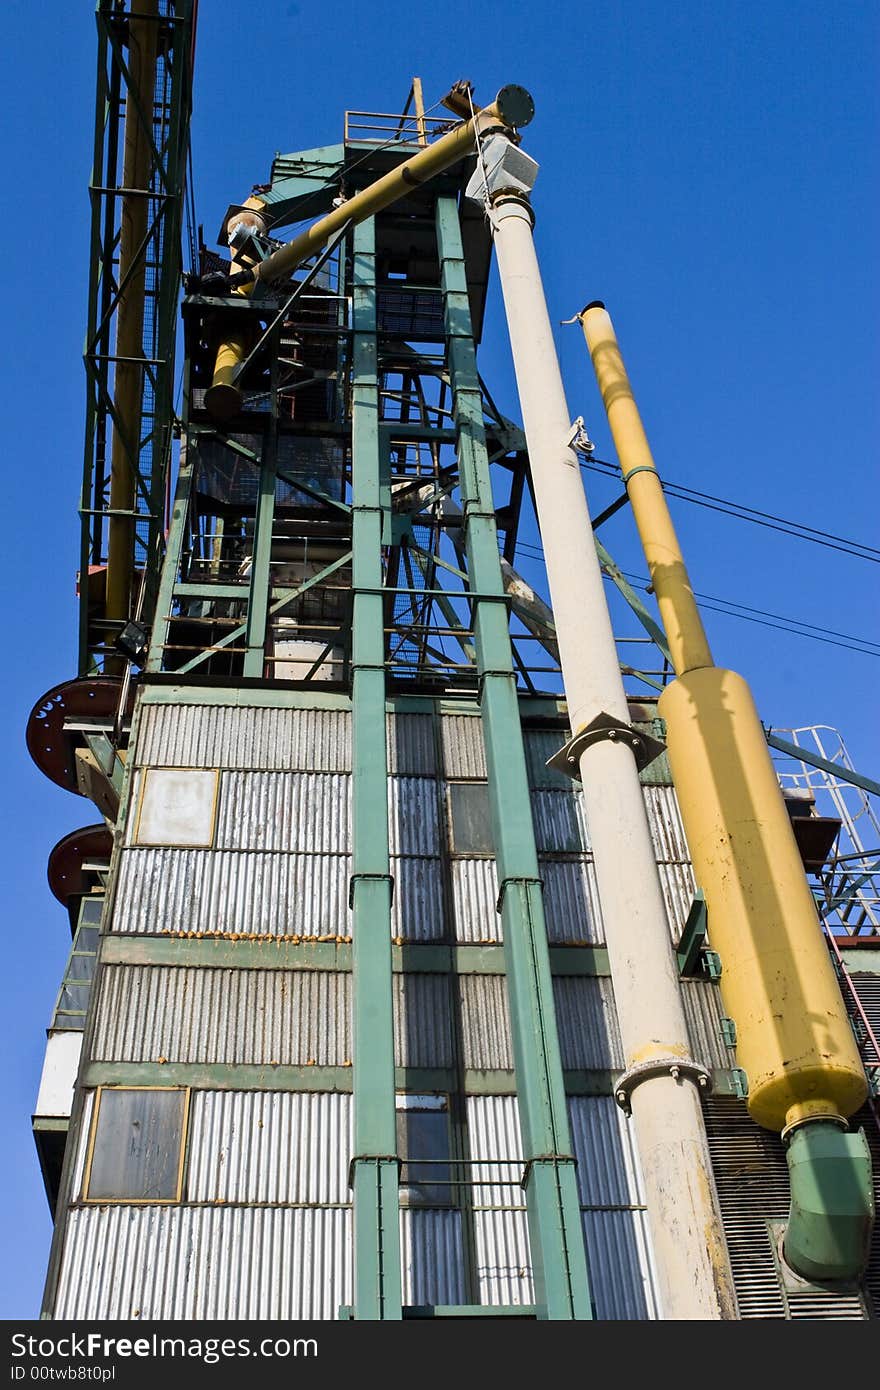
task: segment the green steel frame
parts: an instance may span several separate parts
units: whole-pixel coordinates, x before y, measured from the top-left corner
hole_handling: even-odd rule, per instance
[[[160,571],[174,414],[174,366],[190,112],[194,30],[194,0],[159,0],[156,84],[152,111],[143,111],[131,92],[126,45],[130,16],[139,11],[135,0],[100,0],[97,6],[98,66],[93,168],[90,191],[92,209],[87,333],[84,354],[87,382],[87,399],[81,517],[79,670],[82,675],[103,667],[119,625],[105,622],[101,589],[107,559],[110,453],[114,434],[122,440],[135,486],[133,567],[146,574],[142,615],[149,623]],[[134,361],[142,369],[138,418],[120,420],[114,400],[117,310],[126,285],[118,279],[120,226],[126,199],[147,199],[147,233],[136,252],[125,283],[146,275],[142,353]],[[149,150],[149,175],[144,189],[125,189],[122,168],[122,132],[129,104],[140,121]]]

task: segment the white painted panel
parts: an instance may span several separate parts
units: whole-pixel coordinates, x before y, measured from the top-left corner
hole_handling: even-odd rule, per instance
[[[35,1116],[58,1117],[69,1116],[71,1112],[73,1093],[78,1068],[83,1036],[81,1031],[52,1032],[48,1037],[39,1090],[35,1108]]]
[[[135,831],[136,843],[143,845],[167,845],[206,847],[212,845],[219,773],[213,770],[173,769],[152,769],[147,770],[142,786],[139,811]]]

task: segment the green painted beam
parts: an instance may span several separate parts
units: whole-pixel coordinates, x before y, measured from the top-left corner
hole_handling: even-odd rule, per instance
[[[352,450],[352,620],[353,866],[350,899],[352,909],[354,1144],[352,1164],[354,1199],[355,1315],[360,1320],[400,1320],[402,1299],[399,1223],[399,1168],[396,1133],[392,971],[390,923],[392,885],[389,856],[387,796],[382,546],[390,509],[390,479],[383,472],[378,425],[379,409],[376,313],[375,226],[371,218],[353,229]]]
[[[775,734],[771,730],[765,729],[765,738],[769,746],[794,758],[824,771],[871,794],[880,795],[880,783],[868,777],[840,765]]]
[[[436,217],[449,373],[453,397],[464,530],[471,589],[494,598],[474,600],[474,626],[493,833],[501,896],[511,1024],[522,1136],[527,1168],[526,1194],[536,1295],[543,1316],[555,1320],[592,1318],[591,1302],[558,1037],[541,888],[506,608],[499,600],[504,595],[495,524],[492,489],[483,422],[483,394],[477,371],[458,209],[454,197],[440,197]]]

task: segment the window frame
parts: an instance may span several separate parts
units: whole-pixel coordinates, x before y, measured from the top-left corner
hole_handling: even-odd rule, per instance
[[[445,1122],[446,1156],[435,1159],[430,1158],[416,1165],[424,1167],[431,1163],[446,1169],[446,1177],[423,1182],[404,1181],[404,1171],[409,1160],[407,1154],[401,1151],[400,1140],[396,1133],[400,1167],[399,1172],[398,1197],[400,1209],[412,1211],[442,1211],[457,1210],[460,1206],[458,1188],[453,1177],[456,1167],[451,1105],[451,1098],[447,1092],[423,1092],[395,1091],[395,1118],[408,1113],[440,1114]],[[441,1187],[446,1195],[439,1200],[420,1198],[418,1194],[419,1185],[426,1189]]]
[[[166,1206],[179,1205],[182,1201],[189,1132],[189,1121],[191,1101],[191,1087],[170,1085],[164,1086],[149,1086],[115,1085],[98,1085],[95,1091],[86,1159],[81,1188],[81,1201],[93,1206],[110,1205],[162,1205]],[[172,1092],[183,1093],[183,1107],[180,1136],[180,1150],[177,1168],[176,1193],[171,1197],[131,1197],[91,1196],[89,1192],[98,1128],[102,1096],[105,1091],[114,1092]]]

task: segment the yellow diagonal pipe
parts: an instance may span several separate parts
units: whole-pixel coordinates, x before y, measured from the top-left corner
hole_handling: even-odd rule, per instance
[[[528,124],[531,99],[520,87],[504,87],[492,105],[480,109],[472,119],[458,126],[340,205],[289,242],[252,267],[253,279],[249,286],[239,287],[239,292],[250,292],[257,280],[267,283],[288,275],[327,244],[334,234],[347,223],[355,225],[378,213],[472,152],[479,138],[494,128]],[[218,349],[212,385],[206,394],[206,407],[218,418],[227,419],[240,408],[241,397],[234,383],[248,351],[248,339],[243,330],[226,337]]]
[[[761,1126],[799,1136],[796,1144],[810,1152],[818,1126],[833,1151],[824,1175],[800,1158],[792,1165],[792,1219],[786,1234],[786,1249],[811,1278],[819,1267],[831,1278],[857,1275],[873,1214],[868,1197],[870,1166],[863,1135],[841,1135],[839,1127],[865,1103],[867,1083],[754,701],[744,679],[714,666],[689,579],[609,315],[602,304],[593,303],[580,316],[659,605],[677,678],[663,691],[657,708],[666,722],[669,759],[698,884],[706,896],[710,940],[722,959],[721,994],[726,1013],[735,1021],[737,1060],[748,1076],[748,1111]],[[837,1194],[846,1193],[836,1208],[827,1173],[834,1169]]]

